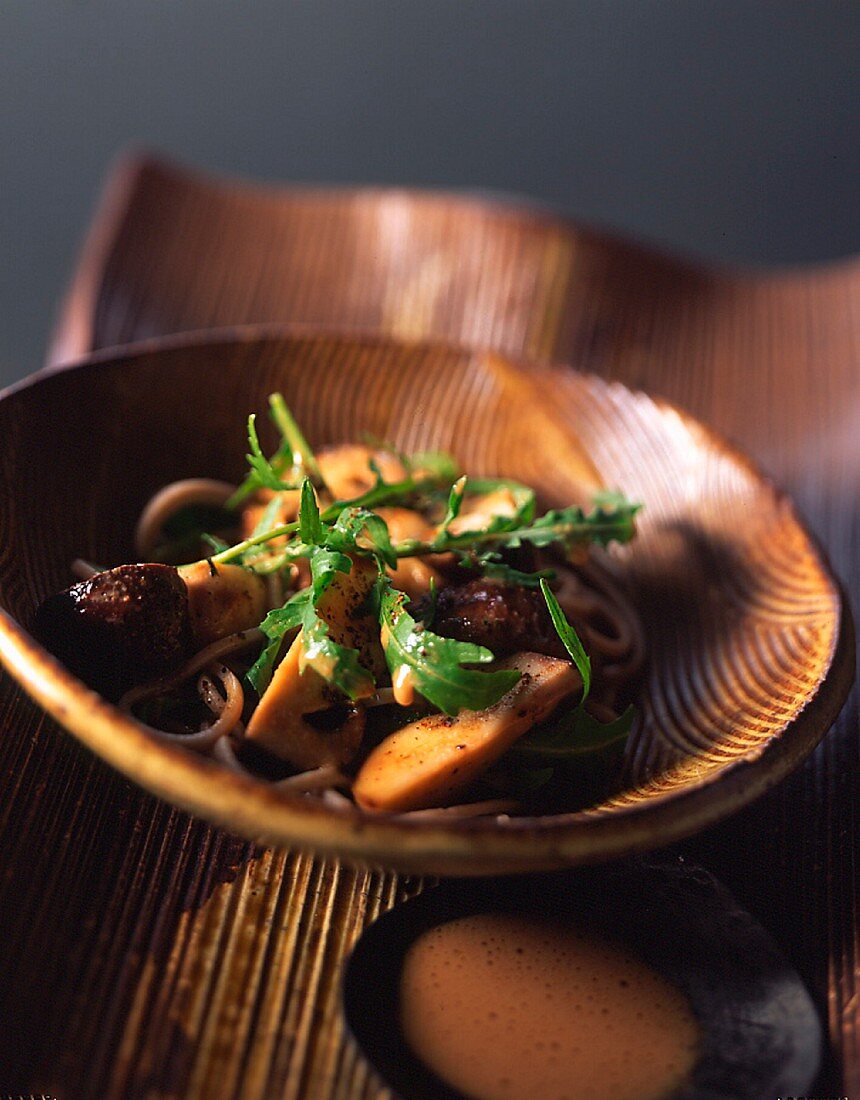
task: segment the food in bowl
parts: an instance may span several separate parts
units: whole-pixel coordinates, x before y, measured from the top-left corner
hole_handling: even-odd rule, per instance
[[[41,604],[34,627],[47,646],[75,672],[153,733],[290,790],[375,814],[470,816],[565,808],[583,796],[582,776],[616,759],[634,719],[632,701],[645,656],[636,614],[591,550],[633,539],[638,506],[617,493],[599,494],[587,510],[577,505],[539,513],[534,490],[513,480],[464,475],[447,453],[406,455],[377,440],[313,451],[280,395],[270,397],[270,413],[282,440],[273,455],[263,453],[253,416],[248,419],[249,474],[239,487],[201,479],[173,483],[155,495],[141,516],[135,536],[140,562],[104,570],[76,561],[79,582]]]

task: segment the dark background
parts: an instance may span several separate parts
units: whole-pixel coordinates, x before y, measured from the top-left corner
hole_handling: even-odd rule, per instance
[[[67,279],[102,176],[117,151],[132,144],[158,148],[199,166],[226,173],[283,181],[388,182],[520,192],[559,207],[572,216],[705,258],[759,265],[824,259],[853,253],[860,244],[860,5],[850,3],[675,0],[84,0],[0,0],[0,322],[0,385],[39,367],[59,294]]]

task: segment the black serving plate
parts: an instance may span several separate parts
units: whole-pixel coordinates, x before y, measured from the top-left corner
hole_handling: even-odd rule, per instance
[[[409,946],[420,934],[441,923],[480,912],[517,911],[552,917],[601,932],[631,946],[637,955],[686,993],[702,1030],[701,1053],[691,1079],[676,1100],[774,1100],[779,1096],[804,1094],[819,1070],[821,1026],[806,988],[763,929],[708,872],[683,860],[657,857],[558,874],[443,883],[380,917],[361,937],[346,966],[343,991],[345,1017],[350,1033],[383,1079],[405,1100],[460,1100],[460,1094],[444,1083],[411,1053],[399,1025],[398,994],[401,966]]]

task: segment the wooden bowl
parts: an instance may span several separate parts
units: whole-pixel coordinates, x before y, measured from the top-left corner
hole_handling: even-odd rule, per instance
[[[164,798],[248,837],[340,855],[351,860],[431,873],[478,874],[555,868],[652,848],[694,832],[748,802],[785,775],[808,754],[835,718],[853,678],[853,629],[840,589],[790,503],[743,458],[686,414],[647,395],[566,370],[531,367],[449,346],[286,330],[257,329],[143,344],[116,358],[94,357],[69,370],[44,374],[7,391],[0,401],[0,467],[5,488],[0,507],[0,660],[50,715],[111,764]],[[533,484],[550,504],[567,502],[596,480],[645,503],[637,542],[614,556],[620,583],[628,588],[644,624],[651,657],[618,794],[582,811],[543,817],[438,825],[339,812],[222,769],[210,761],[155,740],[80,683],[35,642],[26,630],[39,600],[70,583],[68,564],[77,555],[109,565],[128,560],[134,519],[151,492],[170,480],[194,475],[238,480],[243,471],[246,413],[264,408],[267,394],[280,388],[314,444],[348,440],[366,430],[408,449],[443,448],[454,452],[467,470],[511,476]]]

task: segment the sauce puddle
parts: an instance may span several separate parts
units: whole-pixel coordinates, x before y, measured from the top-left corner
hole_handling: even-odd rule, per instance
[[[521,914],[479,914],[450,921],[423,934],[409,947],[401,976],[401,1026],[413,1051],[444,1081],[474,1100],[657,1100],[671,1096],[691,1073],[698,1054],[699,1028],[684,993],[620,945],[587,932]]]

